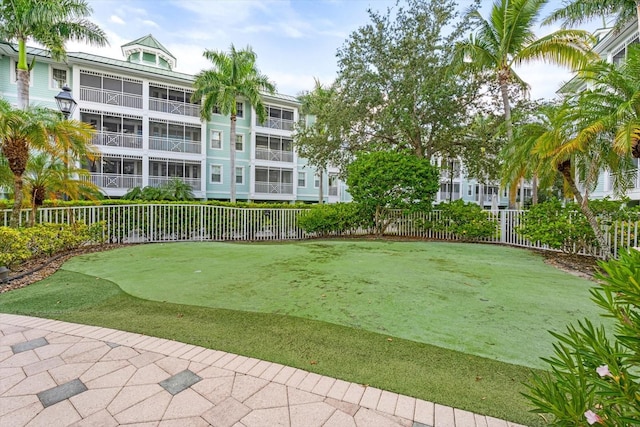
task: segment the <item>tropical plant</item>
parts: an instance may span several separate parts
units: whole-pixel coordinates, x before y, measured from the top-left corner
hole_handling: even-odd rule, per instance
[[[10,225],[14,227],[18,225],[20,212],[23,200],[23,175],[26,169],[32,150],[45,152],[58,157],[62,151],[67,154],[62,157],[69,163],[65,167],[71,167],[72,161],[93,156],[91,141],[94,129],[88,124],[74,120],[64,120],[58,112],[44,108],[29,108],[25,110],[14,109],[7,101],[0,99],[0,131],[1,153],[5,158],[13,176],[14,202]]]
[[[258,123],[265,122],[266,110],[262,100],[262,90],[272,95],[275,91],[275,86],[271,83],[266,75],[260,73],[256,66],[256,55],[249,45],[245,49],[237,50],[232,43],[229,53],[210,50],[205,50],[203,56],[213,63],[213,69],[202,71],[195,76],[194,86],[195,90],[192,96],[192,101],[202,101],[201,117],[203,121],[207,121],[211,113],[218,110],[221,114],[230,116],[229,148],[230,152],[230,201],[235,203],[236,197],[235,166],[236,148],[235,144],[236,138],[237,102],[246,99],[255,110]]]
[[[533,379],[528,385],[529,391],[525,395],[535,406],[534,412],[540,413],[549,425],[560,426],[581,426],[594,425],[614,427],[640,426],[640,383],[638,375],[640,371],[640,289],[640,251],[631,249],[629,253],[622,253],[619,260],[612,260],[600,264],[602,271],[597,275],[601,285],[591,291],[593,301],[604,311],[604,317],[613,319],[614,330],[593,324],[587,319],[575,325],[569,325],[565,333],[550,332],[558,341],[554,344],[555,356],[543,360],[550,365],[549,373],[533,374]]]
[[[157,187],[147,186],[143,188],[139,187],[131,188],[121,199],[128,200],[162,201],[188,201],[194,199],[193,191],[190,185],[178,178],[172,178],[169,182]]]
[[[86,169],[65,165],[60,159],[53,157],[48,153],[42,152],[30,156],[23,178],[25,195],[29,197],[32,210],[31,225],[33,225],[36,217],[37,209],[41,207],[46,199],[53,200],[58,199],[61,195],[70,200],[85,199],[95,200],[101,197],[100,189],[89,180],[90,174]]]
[[[0,40],[13,41],[18,43],[17,83],[18,99],[18,105],[20,109],[26,109],[29,105],[29,87],[30,71],[35,63],[27,64],[26,42],[31,39],[49,49],[54,60],[61,60],[66,57],[65,42],[72,40],[84,41],[100,46],[107,44],[105,33],[98,26],[87,19],[92,11],[86,0],[12,0],[0,2]]]
[[[567,27],[588,22],[597,17],[602,17],[604,21],[607,16],[616,15],[615,19],[617,30],[623,25],[631,21],[632,19],[638,21],[638,28],[640,32],[640,0],[571,0],[562,4],[562,7],[557,9],[546,18],[544,22],[546,24],[559,21],[563,21],[563,26]]]
[[[514,84],[526,89],[526,84],[515,71],[514,67],[537,60],[541,60],[574,69],[580,68],[596,55],[591,52],[592,36],[586,31],[570,29],[562,29],[540,38],[536,37],[534,30],[543,8],[549,0],[495,0],[489,17],[485,19],[478,10],[471,10],[470,17],[475,21],[477,28],[476,33],[468,40],[457,44],[457,62],[466,64],[470,68],[480,72],[489,72],[497,79],[502,98],[508,144],[514,141],[509,90],[509,86]]]

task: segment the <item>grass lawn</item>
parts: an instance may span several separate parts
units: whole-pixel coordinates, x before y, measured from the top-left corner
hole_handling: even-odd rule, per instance
[[[281,244],[180,243],[133,246],[107,252],[84,255],[68,261],[59,272],[44,281],[0,296],[0,311],[55,318],[134,331],[261,358],[442,403],[530,425],[537,424],[537,416],[527,413],[527,402],[519,395],[532,367],[544,367],[537,358],[550,354],[552,338],[546,330],[562,331],[568,322],[585,317],[598,321],[594,304],[588,299],[591,283],[545,265],[540,256],[527,251],[490,245],[414,242],[360,241],[313,241]]]

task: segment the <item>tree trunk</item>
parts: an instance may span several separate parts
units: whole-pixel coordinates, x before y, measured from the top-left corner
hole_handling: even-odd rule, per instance
[[[480,207],[484,209],[484,185],[481,183],[479,183],[478,186],[478,191],[479,189],[478,196],[478,203]]]
[[[559,166],[558,168],[566,182],[571,189],[581,210],[591,227],[601,248],[604,258],[607,259],[610,257],[610,249],[607,241],[595,216],[588,205],[588,200],[582,196],[571,173],[571,166],[570,162],[566,161]]]
[[[19,39],[18,44],[18,51],[19,55],[17,67],[17,73],[16,78],[17,87],[18,107],[23,110],[27,109],[29,105],[29,93],[30,75],[27,62],[26,53],[26,44],[24,39]]]
[[[504,112],[505,123],[507,135],[507,143],[512,145],[513,141],[513,132],[511,119],[511,115],[510,100],[508,91],[509,71],[507,70],[499,70],[498,74],[498,78],[502,97]],[[510,197],[509,202],[509,209],[515,209],[515,197]]]
[[[534,173],[532,183],[532,205],[536,205],[538,202],[538,184],[537,173]]]
[[[18,175],[14,175],[14,203],[11,215],[10,222],[10,227],[16,228],[19,226],[21,209],[22,209],[23,197],[23,183],[22,176]]]
[[[236,200],[236,177],[235,173],[236,147],[236,124],[237,116],[234,114],[231,115],[230,132],[230,161],[229,159],[230,175],[231,179],[230,184],[230,202],[235,204]]]
[[[317,172],[318,177],[319,181],[319,198],[318,202],[319,204],[323,204],[324,200],[323,199],[323,170],[319,168]]]

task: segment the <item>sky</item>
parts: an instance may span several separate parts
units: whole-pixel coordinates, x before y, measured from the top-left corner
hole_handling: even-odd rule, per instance
[[[274,82],[279,93],[293,95],[312,89],[316,77],[324,84],[329,84],[335,79],[337,71],[336,50],[344,45],[351,33],[370,22],[367,10],[383,11],[395,5],[395,0],[125,0],[87,0],[93,11],[91,20],[105,30],[110,44],[106,47],[96,47],[74,42],[66,44],[69,52],[82,51],[117,59],[123,59],[120,46],[150,33],[177,58],[176,71],[193,74],[212,66],[202,55],[205,49],[227,51],[232,43],[238,48],[250,45],[256,53],[258,68]],[[561,83],[571,78],[571,73],[565,69],[542,63],[535,63],[518,68],[517,72],[531,87],[531,99],[553,98]],[[536,29],[539,36],[552,32],[559,27],[548,26]],[[550,0],[544,15],[560,5],[560,0]],[[488,16],[492,0],[483,0],[483,16]],[[470,0],[458,0],[462,8],[470,4]]]

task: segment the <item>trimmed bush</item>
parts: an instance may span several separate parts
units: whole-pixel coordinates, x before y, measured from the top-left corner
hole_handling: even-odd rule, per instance
[[[297,220],[298,224],[306,233],[315,234],[319,236],[325,236],[330,234],[339,235],[345,234],[355,230],[363,223],[359,205],[355,203],[338,203],[332,204],[315,205],[310,209],[300,214]]]
[[[440,212],[439,218],[425,224],[427,228],[429,227],[436,232],[443,232],[455,238],[463,240],[479,240],[486,238],[494,237],[498,231],[496,221],[492,218],[490,213],[474,203],[466,203],[462,200],[458,200],[451,202],[442,202],[433,209]]]

